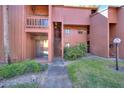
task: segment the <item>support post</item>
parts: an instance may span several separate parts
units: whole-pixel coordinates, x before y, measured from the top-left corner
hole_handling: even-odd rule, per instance
[[[119,70],[118,64],[119,52],[118,44],[116,44],[116,70]]]

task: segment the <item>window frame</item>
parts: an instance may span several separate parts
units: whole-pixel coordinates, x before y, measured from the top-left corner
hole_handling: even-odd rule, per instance
[[[48,25],[48,19],[40,19],[40,26],[44,27],[48,27],[49,23]]]
[[[64,33],[68,35],[71,34],[71,29],[64,29]]]

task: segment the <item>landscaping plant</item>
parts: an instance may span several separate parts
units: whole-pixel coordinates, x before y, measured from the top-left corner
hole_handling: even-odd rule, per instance
[[[0,77],[3,78],[9,78],[19,75],[26,74],[24,73],[38,72],[45,70],[45,66],[46,68],[48,67],[44,65],[44,68],[40,63],[36,63],[35,61],[32,60],[32,61],[27,60],[29,61],[19,62],[21,63],[15,63],[8,65],[9,64],[0,67]]]
[[[64,52],[64,59],[67,60],[74,60],[78,58],[86,55],[87,51],[87,45],[85,44],[78,44],[77,46],[69,47],[65,47]]]

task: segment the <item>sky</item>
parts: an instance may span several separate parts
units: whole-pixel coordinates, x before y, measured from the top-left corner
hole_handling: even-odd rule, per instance
[[[108,8],[108,5],[100,5],[98,11],[100,11],[104,10]]]

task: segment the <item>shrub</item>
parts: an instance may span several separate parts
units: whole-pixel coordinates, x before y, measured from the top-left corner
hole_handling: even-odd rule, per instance
[[[8,64],[2,67],[0,67],[0,77],[5,78],[10,78],[15,76],[20,75],[27,73],[34,72],[38,72],[42,71],[42,67],[40,63],[36,63],[35,61],[23,61],[25,62],[16,63],[8,65]]]
[[[84,44],[79,44],[76,46],[67,48],[67,46],[64,50],[64,59],[67,60],[74,60],[82,56],[85,56],[87,52],[87,46]]]

